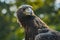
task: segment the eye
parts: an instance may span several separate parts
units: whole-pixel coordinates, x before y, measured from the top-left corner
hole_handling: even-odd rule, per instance
[[[25,8],[22,9],[25,10]]]
[[[25,6],[23,9],[23,12],[26,8]]]

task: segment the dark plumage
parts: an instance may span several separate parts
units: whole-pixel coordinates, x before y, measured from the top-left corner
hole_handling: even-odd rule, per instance
[[[50,31],[44,32],[46,33],[43,32],[38,34],[35,38],[35,40],[60,40],[60,33],[56,31],[48,30]]]
[[[17,17],[20,25],[21,22],[21,24],[25,29],[25,40],[60,40],[60,33],[56,31],[50,29],[40,18],[35,15],[33,11],[31,6],[29,5],[21,5],[19,9],[17,11]]]

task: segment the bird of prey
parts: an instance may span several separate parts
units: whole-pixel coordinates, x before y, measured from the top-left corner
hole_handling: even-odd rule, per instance
[[[25,31],[25,40],[60,40],[60,33],[56,31],[49,28],[39,17],[35,15],[33,9],[32,10],[33,7],[29,5],[22,5],[18,8],[17,13],[17,17],[19,24],[20,24],[24,27]]]

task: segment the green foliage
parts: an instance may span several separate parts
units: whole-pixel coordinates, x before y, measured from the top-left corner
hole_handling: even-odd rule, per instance
[[[22,5],[22,4],[28,4],[33,6],[33,9],[36,15],[39,16],[50,28],[57,30],[57,31],[60,31],[60,9],[59,9],[55,11],[55,6],[54,5],[55,0],[16,0],[16,3],[13,3],[13,4],[12,3],[8,3],[8,4],[6,2],[2,2],[0,1],[0,40],[22,40],[24,38],[24,28],[20,27],[20,25],[17,23],[17,18],[16,18],[15,13],[16,13],[16,10],[15,9],[18,8],[20,5]],[[13,8],[10,7],[15,6]],[[5,1],[5,0],[4,0]],[[11,9],[10,8],[11,8]],[[14,10],[13,10],[14,9]],[[14,10],[15,10],[15,11]]]

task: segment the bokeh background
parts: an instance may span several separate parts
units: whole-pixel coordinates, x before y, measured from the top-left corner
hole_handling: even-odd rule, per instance
[[[36,15],[40,17],[49,27],[58,31],[60,31],[60,0],[0,0],[0,40],[23,40],[24,36],[24,28],[20,27],[18,23],[17,22],[16,16],[16,12],[19,6],[23,4],[28,4],[34,7],[33,8],[33,9]]]

